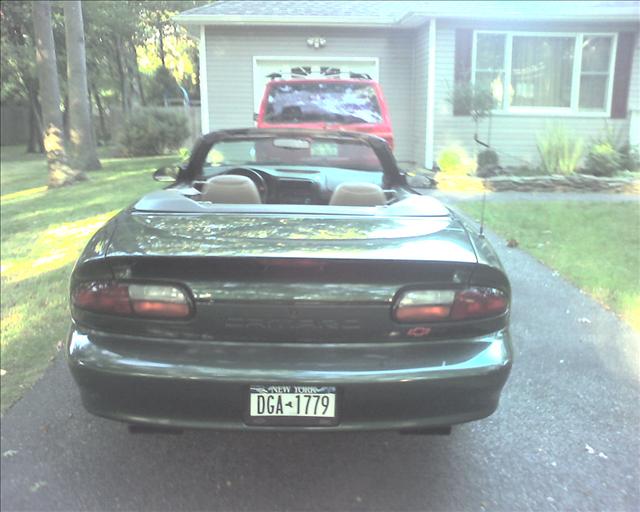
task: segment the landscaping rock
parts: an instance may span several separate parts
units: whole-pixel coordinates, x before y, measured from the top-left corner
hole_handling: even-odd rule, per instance
[[[607,178],[576,174],[568,176],[557,175],[547,176],[499,176],[483,178],[483,183],[487,190],[498,192],[503,191],[509,191],[532,192],[536,191],[551,192],[555,191],[562,192],[572,191],[577,192],[600,192],[640,194],[640,180],[629,177],[619,177]]]

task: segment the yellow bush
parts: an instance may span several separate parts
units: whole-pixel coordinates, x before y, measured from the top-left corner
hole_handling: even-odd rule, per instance
[[[477,166],[475,158],[470,158],[464,148],[457,146],[449,146],[440,152],[437,162],[441,172],[453,176],[471,176],[475,171]]]

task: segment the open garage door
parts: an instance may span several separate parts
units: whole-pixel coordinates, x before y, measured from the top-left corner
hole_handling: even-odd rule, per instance
[[[319,76],[350,72],[369,75],[374,80],[378,81],[378,59],[373,57],[361,58],[338,58],[324,57],[320,58],[298,57],[254,57],[253,75],[254,89],[254,112],[257,114],[264,91],[265,85],[270,79],[268,75],[279,74],[286,78],[293,74]]]

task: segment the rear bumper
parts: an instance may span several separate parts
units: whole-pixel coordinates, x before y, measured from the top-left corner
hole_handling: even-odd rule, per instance
[[[478,338],[445,342],[325,344],[203,342],[154,340],[79,330],[74,325],[70,332],[67,345],[68,364],[81,392],[82,401],[88,411],[97,415],[126,422],[186,428],[265,430],[355,430],[428,428],[467,422],[488,416],[496,409],[501,391],[510,371],[512,359],[511,341],[507,330]],[[244,423],[248,399],[248,387],[252,384],[290,384],[329,385],[338,387],[338,425],[329,427],[281,427],[249,426]]]

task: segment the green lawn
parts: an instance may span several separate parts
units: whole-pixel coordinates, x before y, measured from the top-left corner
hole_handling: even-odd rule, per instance
[[[506,238],[517,240],[520,248],[530,253],[602,303],[619,314],[636,329],[640,331],[640,205],[636,202],[615,203],[572,201],[528,202],[488,203],[485,214],[486,225]],[[476,219],[480,217],[481,202],[460,202],[459,207]]]
[[[56,345],[64,339],[69,323],[67,299],[68,280],[73,263],[89,238],[99,227],[118,211],[146,192],[160,188],[161,184],[152,180],[151,173],[155,168],[178,161],[176,156],[127,159],[101,158],[104,170],[89,173],[90,181],[55,190],[46,190],[46,163],[41,156],[24,154],[24,147],[2,147],[0,172],[1,240],[1,290],[2,296],[1,329],[1,408],[2,412],[36,381],[56,352]]]

